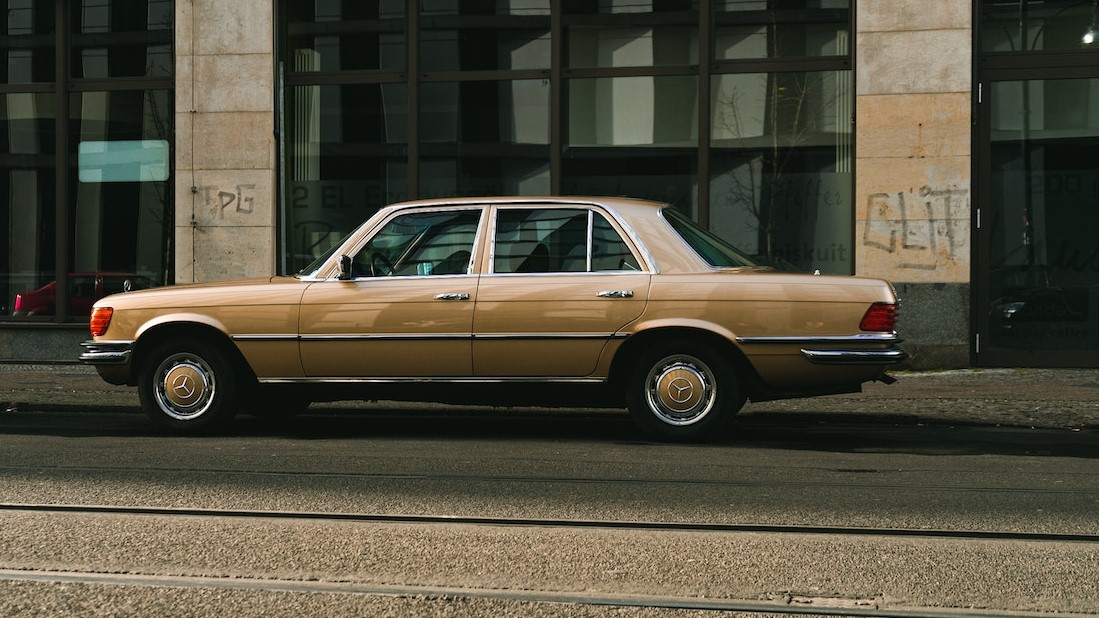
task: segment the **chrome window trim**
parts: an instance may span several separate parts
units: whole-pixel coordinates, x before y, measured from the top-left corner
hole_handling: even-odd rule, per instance
[[[838,343],[864,344],[869,343],[896,343],[902,341],[895,332],[893,333],[867,333],[851,335],[833,336],[754,336],[736,337],[737,342],[743,344],[797,344]]]
[[[435,333],[429,334],[407,333],[352,333],[301,335],[278,335],[274,334],[232,335],[232,341],[252,341],[267,342],[290,341],[312,342],[331,341],[368,341],[373,340],[396,341],[407,340],[411,341],[452,340],[575,340],[612,340],[628,338],[628,333],[595,333],[564,332],[560,333],[497,333],[483,334],[461,333]]]
[[[618,213],[593,202],[573,201],[530,200],[532,201],[494,203],[487,232],[488,236],[488,267],[484,275],[489,276],[541,276],[633,274],[655,274],[659,273],[651,253],[630,226],[622,220]],[[565,271],[536,273],[495,273],[496,234],[499,212],[506,209],[585,209],[588,214],[587,249],[586,272]],[[592,248],[594,217],[597,209],[599,214],[616,223],[626,234],[631,242],[633,251],[641,252],[640,261],[645,266],[640,270],[592,271]]]
[[[481,245],[481,238],[484,228],[484,218],[489,209],[487,203],[455,203],[432,206],[410,206],[395,208],[367,230],[361,232],[357,241],[352,238],[348,244],[348,250],[335,252],[331,258],[338,260],[343,255],[354,256],[387,224],[399,216],[419,213],[461,211],[480,211],[476,234],[472,243],[470,260],[465,274],[431,275],[399,275],[380,277],[357,277],[349,281],[406,280],[413,278],[423,278],[440,279],[446,277],[459,277],[476,275],[472,272],[477,248]],[[347,282],[338,278],[338,269],[332,269],[330,276],[309,280],[314,281],[334,281]],[[369,225],[370,219],[361,225],[360,229]]]
[[[609,379],[588,377],[576,378],[497,377],[435,377],[431,378],[417,377],[375,377],[367,378],[345,377],[268,377],[256,379],[258,382],[268,384],[382,384],[442,383],[484,384],[513,383],[538,383],[593,384],[606,384]]]

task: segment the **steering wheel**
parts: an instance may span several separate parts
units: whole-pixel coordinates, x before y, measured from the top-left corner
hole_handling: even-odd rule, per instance
[[[370,263],[372,276],[389,276],[393,274],[394,268],[385,256],[376,252],[372,254]]]

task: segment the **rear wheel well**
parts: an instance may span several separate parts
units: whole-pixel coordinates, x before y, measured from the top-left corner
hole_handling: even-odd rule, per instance
[[[618,349],[612,362],[609,378],[617,390],[623,385],[633,364],[643,351],[655,345],[681,344],[687,349],[693,341],[709,346],[716,351],[726,356],[742,383],[749,398],[759,390],[760,380],[756,372],[739,348],[723,336],[702,329],[683,327],[669,327],[643,331],[630,336]]]

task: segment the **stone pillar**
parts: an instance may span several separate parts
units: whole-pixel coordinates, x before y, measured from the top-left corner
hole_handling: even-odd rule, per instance
[[[856,177],[855,186],[857,274],[884,278],[896,283],[902,302],[900,334],[907,340],[915,366],[968,366],[969,296],[971,241],[971,105],[973,93],[972,72],[972,0],[858,0],[856,56]]]
[[[276,146],[274,136],[274,10],[272,0],[176,0],[175,221],[175,279],[177,283],[212,281],[275,274],[276,190]]]

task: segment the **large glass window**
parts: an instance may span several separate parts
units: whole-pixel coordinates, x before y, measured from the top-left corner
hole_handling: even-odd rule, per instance
[[[981,4],[979,17],[980,51],[986,52],[1081,51],[1099,51],[1097,37],[1097,9],[1095,0],[1003,0],[997,1],[983,0]]]
[[[134,281],[168,282],[174,222],[166,156],[170,129],[163,120],[172,116],[171,92],[167,90],[128,90],[124,91],[89,91],[73,93],[70,98],[71,142],[77,165],[69,167],[73,176],[69,230],[71,234],[70,271],[74,273],[106,273],[133,277]],[[152,153],[145,158],[149,163],[135,167],[132,174],[80,174],[80,168],[87,168],[86,159],[104,160],[103,144],[132,145],[136,147],[119,149],[118,158],[129,161],[139,158],[142,151]],[[93,144],[93,149],[81,147]]]
[[[850,244],[853,222],[851,203],[851,104],[850,77],[847,71],[727,74],[714,76],[712,91],[710,219],[711,228],[764,263],[780,267],[844,274],[852,272],[854,255]]]
[[[421,3],[421,69],[427,72],[546,69],[550,67],[551,48],[549,10],[549,0],[492,3],[449,0],[428,0]]]
[[[716,16],[715,51],[717,59],[735,59],[843,56],[849,54],[850,0],[786,0],[779,2],[764,0],[715,0]]]
[[[286,100],[285,196],[286,210],[283,230],[289,271],[296,271],[313,260],[360,223],[378,207],[407,197],[406,127],[407,123],[407,86],[402,84],[300,85],[287,90]]]
[[[298,269],[381,204],[403,198],[463,195],[622,195],[666,201],[724,238],[749,249],[765,263],[848,274],[853,268],[850,35],[851,0],[425,0],[411,5],[397,0],[357,4],[344,0],[281,0],[285,31],[282,60],[286,78],[283,126],[286,272]],[[350,126],[373,127],[358,139],[340,133]]]
[[[8,0],[0,3],[4,10],[0,10],[0,48],[4,56],[0,65],[0,84],[22,84],[48,82],[53,80],[55,51],[54,46],[54,4],[35,0]]]
[[[321,72],[355,70],[402,70],[405,65],[405,51],[404,0],[384,0],[369,2],[358,0],[316,0],[307,2],[283,2],[286,9],[287,47],[286,70],[294,72]]]
[[[8,0],[0,4],[0,19],[4,28],[0,41],[5,57],[0,100],[0,219],[4,222],[0,248],[0,315],[32,320],[86,319],[93,301],[112,292],[170,282],[173,220],[170,161],[174,114],[172,37],[174,8],[173,0]],[[57,58],[68,58],[68,75],[56,75]],[[57,17],[67,16],[68,31],[56,32]]]
[[[71,5],[72,51],[71,67],[74,78],[150,77],[163,77],[172,75],[172,37],[174,0],[73,0]]]
[[[990,96],[991,141],[989,214],[986,226],[989,239],[989,263],[988,350],[1099,350],[1099,235],[1099,172],[1093,163],[1099,158],[1099,78],[1085,79],[1015,80],[992,82]]]

